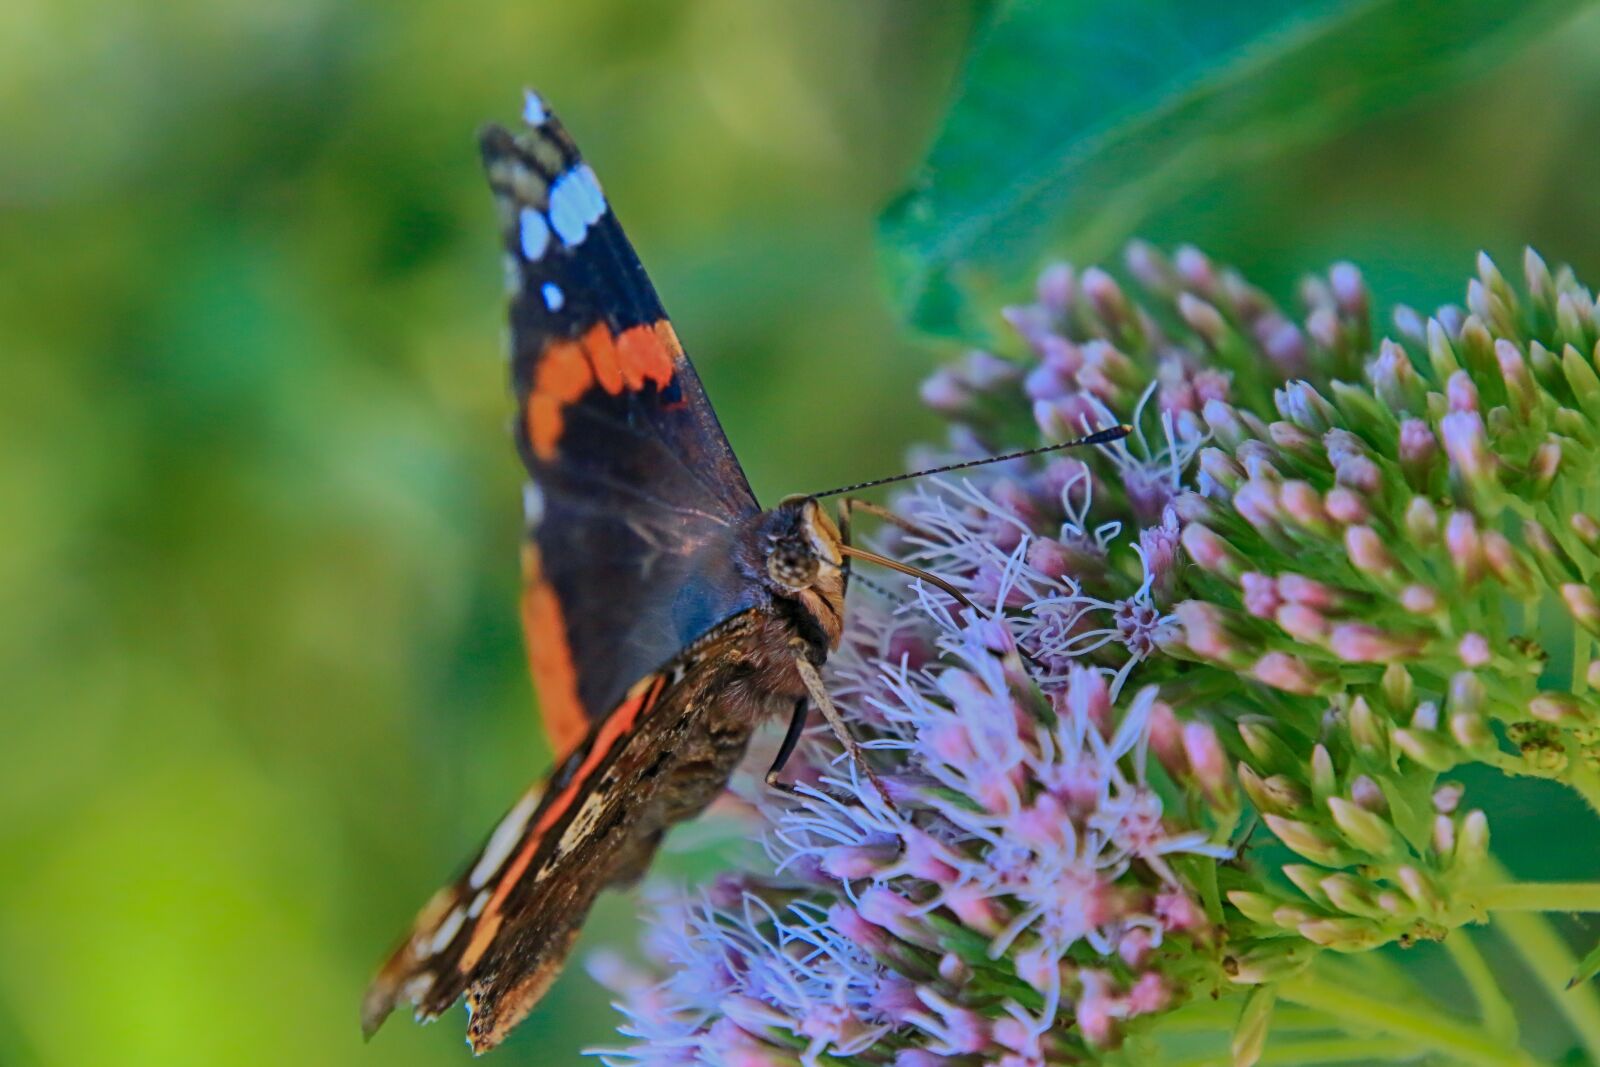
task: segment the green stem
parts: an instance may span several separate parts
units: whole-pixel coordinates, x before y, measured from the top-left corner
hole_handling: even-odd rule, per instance
[[[1591,1063],[1600,1063],[1600,997],[1591,983],[1583,983],[1572,989],[1567,989],[1567,982],[1576,970],[1578,962],[1572,951],[1543,916],[1517,911],[1503,911],[1494,916],[1494,927],[1511,943],[1551,1000],[1566,1018],[1586,1050]]]
[[[1374,1029],[1467,1064],[1483,1067],[1532,1067],[1537,1063],[1525,1051],[1497,1039],[1481,1028],[1447,1016],[1419,1003],[1394,1001],[1365,995],[1346,986],[1326,981],[1308,972],[1283,982],[1279,990],[1281,998],[1337,1016],[1357,1029]]]
[[[1443,943],[1473,994],[1486,1030],[1504,1043],[1515,1045],[1518,1040],[1518,1025],[1514,1008],[1504,993],[1501,985],[1467,929],[1459,928],[1450,933]]]
[[[1332,1063],[1366,1063],[1413,1060],[1424,1051],[1416,1044],[1393,1038],[1331,1038],[1325,1038],[1269,1044],[1258,1063],[1262,1067],[1285,1067]],[[1225,1053],[1212,1052],[1163,1057],[1163,1067],[1218,1067],[1230,1061]]]
[[[1417,1044],[1398,1039],[1388,1038],[1365,1039],[1353,1038],[1325,1038],[1327,1039],[1270,1044],[1258,1062],[1261,1067],[1292,1067],[1332,1063],[1368,1063],[1384,1061],[1407,1061],[1416,1059],[1422,1051]]]
[[[1549,883],[1506,882],[1487,886],[1476,894],[1478,904],[1491,911],[1546,912],[1600,912],[1600,883],[1592,882]]]

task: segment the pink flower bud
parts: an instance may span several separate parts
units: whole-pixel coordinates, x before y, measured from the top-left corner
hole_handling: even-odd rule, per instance
[[[1283,483],[1279,491],[1278,501],[1283,511],[1294,523],[1303,528],[1321,534],[1331,533],[1332,529],[1329,517],[1324,509],[1321,496],[1309,483],[1299,480],[1290,480]]]
[[[988,937],[995,937],[1005,926],[1005,917],[1003,911],[985,888],[975,883],[967,883],[947,887],[939,899],[951,911],[964,926]]]
[[[1414,583],[1405,587],[1400,594],[1400,603],[1408,612],[1421,615],[1429,615],[1438,611],[1442,605],[1442,600],[1436,591],[1420,583]]]
[[[1193,562],[1204,570],[1227,577],[1234,577],[1242,571],[1243,560],[1230,545],[1208,527],[1198,524],[1191,524],[1183,530],[1180,540],[1185,552]]]
[[[1592,633],[1600,633],[1600,605],[1593,590],[1587,584],[1565,583],[1560,586],[1559,591],[1563,601],[1574,620],[1582,627]]]
[[[1231,666],[1248,661],[1246,651],[1229,626],[1227,618],[1220,608],[1208,603],[1190,600],[1176,605],[1174,613],[1181,628],[1183,641],[1193,653],[1203,658]]]
[[[1329,627],[1329,622],[1321,612],[1309,605],[1292,603],[1281,606],[1275,616],[1275,620],[1284,631],[1297,640],[1311,644],[1320,644],[1325,640]]]
[[[1388,808],[1387,799],[1373,778],[1364,774],[1358,776],[1351,784],[1350,791],[1352,801],[1365,810],[1379,814],[1385,813]]]
[[[1071,305],[1076,293],[1076,272],[1070,264],[1063,262],[1049,264],[1040,274],[1036,286],[1038,303],[1057,317],[1064,317]]]
[[[1277,502],[1277,485],[1265,478],[1251,478],[1235,490],[1233,500],[1235,510],[1258,530],[1267,531],[1276,525],[1280,514]]]
[[[946,415],[957,415],[966,410],[972,398],[968,389],[949,368],[942,368],[923,381],[920,390],[920,399],[925,406],[936,412]]]
[[[828,908],[828,921],[832,927],[851,942],[871,953],[882,952],[889,944],[889,940],[883,928],[862,917],[854,908],[843,902],[837,902]]]
[[[1309,370],[1306,339],[1299,327],[1279,313],[1271,312],[1254,322],[1251,332],[1274,367],[1285,376],[1302,375]]]
[[[1314,308],[1306,318],[1306,331],[1313,341],[1322,349],[1332,351],[1339,348],[1340,326],[1337,312],[1331,308],[1324,306]]]
[[[1420,651],[1419,642],[1413,638],[1405,638],[1364,623],[1345,622],[1334,626],[1329,636],[1329,647],[1334,654],[1350,663],[1392,663],[1414,657]]]
[[[1365,522],[1371,517],[1371,512],[1361,495],[1347,487],[1335,486],[1324,495],[1324,507],[1331,518],[1336,522],[1346,526]]]
[[[1148,735],[1150,747],[1167,773],[1174,778],[1181,778],[1190,770],[1184,749],[1183,724],[1178,721],[1170,705],[1157,699],[1151,706],[1148,724]]]
[[[1329,273],[1329,286],[1340,311],[1352,319],[1363,320],[1368,316],[1369,302],[1368,294],[1360,269],[1348,261],[1340,261],[1331,267]]]
[[[1474,516],[1466,510],[1454,510],[1445,525],[1445,543],[1458,578],[1469,588],[1481,580],[1485,569],[1482,542]]]
[[[1083,272],[1081,279],[1081,291],[1091,304],[1102,321],[1115,330],[1133,320],[1131,305],[1118,284],[1107,272],[1098,267],[1091,267]]]
[[[1182,738],[1184,753],[1196,780],[1206,794],[1214,800],[1223,800],[1231,794],[1230,762],[1213,728],[1205,723],[1191,722],[1184,725]]]
[[[1155,904],[1155,915],[1165,931],[1172,933],[1196,932],[1207,929],[1206,913],[1195,900],[1182,890],[1170,889],[1158,893]]]
[[[1447,400],[1451,412],[1479,412],[1479,396],[1477,388],[1466,371],[1458,370],[1449,376],[1446,388]]]
[[[1414,488],[1421,489],[1426,487],[1435,460],[1439,452],[1438,442],[1428,424],[1418,418],[1405,418],[1400,426],[1398,454],[1400,463],[1410,485]]]
[[[1177,309],[1184,322],[1211,348],[1221,347],[1229,332],[1226,322],[1216,307],[1188,292],[1181,292],[1177,299]]]
[[[1440,431],[1445,451],[1455,469],[1468,484],[1478,488],[1488,488],[1498,484],[1499,463],[1491,450],[1482,416],[1475,412],[1454,411],[1440,419]]]
[[[1332,587],[1320,581],[1292,572],[1286,572],[1278,576],[1277,587],[1279,593],[1285,600],[1323,610],[1336,610],[1344,601],[1344,597]]]
[[[1163,1011],[1171,1003],[1172,993],[1166,978],[1157,972],[1146,972],[1138,978],[1126,996],[1127,1009],[1130,1016],[1134,1016]]]
[[[1358,570],[1372,577],[1385,579],[1393,577],[1398,569],[1398,563],[1385,547],[1376,531],[1369,526],[1357,525],[1345,530],[1345,547],[1352,564]]]
[[[1275,688],[1301,695],[1313,695],[1318,689],[1321,681],[1315,672],[1302,660],[1288,653],[1275,651],[1267,653],[1259,658],[1249,672],[1256,679]]]
[[[1478,668],[1488,665],[1491,659],[1491,651],[1487,638],[1479,633],[1469,632],[1460,639],[1457,648],[1457,653],[1463,664],[1470,668]]]
[[[1274,580],[1271,576],[1251,571],[1241,575],[1244,605],[1249,613],[1258,617],[1271,618],[1281,603]]]
[[[1028,547],[1026,556],[1028,564],[1041,573],[1052,579],[1059,579],[1072,574],[1071,564],[1073,557],[1071,550],[1061,542],[1051,539],[1042,538],[1032,542]]]

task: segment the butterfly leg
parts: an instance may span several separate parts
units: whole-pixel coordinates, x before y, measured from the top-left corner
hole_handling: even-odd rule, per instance
[[[808,704],[806,698],[801,698],[795,704],[786,733],[778,751],[764,779],[766,785],[770,788],[793,795],[797,795],[793,786],[779,780],[779,775],[793,754],[804,731],[808,716]]]
[[[890,809],[894,810],[895,806],[884,785],[868,762],[864,751],[830,697],[819,671],[811,662],[804,647],[796,647],[794,656],[796,668],[812,699],[858,770],[868,779]]]

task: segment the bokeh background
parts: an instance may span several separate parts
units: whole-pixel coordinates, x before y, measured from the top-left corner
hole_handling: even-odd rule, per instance
[[[945,350],[898,327],[878,278],[873,221],[932,139],[984,3],[964,0],[462,0],[456,3],[12,0],[0,6],[0,1045],[0,1065],[461,1063],[461,1014],[425,1031],[399,1019],[363,1048],[355,1012],[371,968],[419,906],[545,761],[515,622],[520,477],[506,437],[500,265],[472,135],[484,119],[515,117],[521,85],[534,83],[565,116],[629,227],[763,500],[887,472],[934,423],[916,410],[916,382]],[[1584,14],[1444,90],[1266,164],[1201,182],[1143,220],[1146,237],[1203,244],[1287,298],[1299,272],[1343,256],[1362,263],[1380,297],[1428,304],[1454,297],[1480,246],[1513,264],[1524,241],[1600,280],[1600,15]],[[498,1056],[505,1063],[566,1063],[612,1025],[605,996],[575,968]],[[1523,806],[1510,860],[1530,876],[1558,877],[1563,820],[1536,794]],[[585,946],[633,940],[634,903],[614,895],[596,913]],[[697,861],[679,853],[664,868],[682,877]]]

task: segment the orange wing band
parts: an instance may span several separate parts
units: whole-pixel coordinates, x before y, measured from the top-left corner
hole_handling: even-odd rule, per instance
[[[649,382],[664,390],[674,378],[676,361],[684,356],[670,323],[664,318],[654,323],[634,326],[615,336],[605,323],[597,323],[578,339],[554,341],[548,345],[539,360],[533,387],[525,403],[524,416],[528,438],[538,458],[548,461],[554,458],[564,427],[564,411],[596,385],[609,395],[642,389]]]

